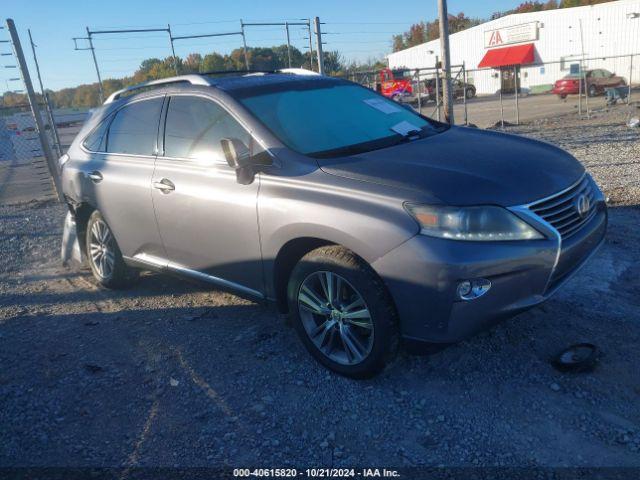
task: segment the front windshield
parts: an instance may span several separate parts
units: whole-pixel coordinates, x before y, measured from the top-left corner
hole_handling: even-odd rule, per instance
[[[238,100],[288,147],[300,153],[316,157],[326,157],[353,154],[386,147],[407,139],[425,136],[438,131],[438,127],[404,107],[361,86],[345,82],[310,82],[307,88],[300,84],[293,88],[286,88],[243,96]]]

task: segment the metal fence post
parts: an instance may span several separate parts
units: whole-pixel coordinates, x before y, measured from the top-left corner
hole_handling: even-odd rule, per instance
[[[464,119],[464,124],[468,126],[468,121],[467,98],[467,80],[466,65],[464,61],[462,65],[463,77],[463,97]]]
[[[631,103],[632,87],[631,88],[633,77],[633,54],[631,54],[630,57],[630,68],[629,72],[628,93],[628,105],[632,104]]]
[[[436,62],[435,69],[436,79],[435,86],[436,92],[435,90],[436,95],[435,102],[436,100],[437,120],[439,121],[441,120],[440,107],[440,90],[439,67],[439,63],[438,56],[435,57]]]
[[[499,93],[500,109],[500,116],[501,128],[504,129],[504,118],[503,97],[503,93],[502,89],[503,83],[503,71],[502,67],[500,67],[499,72],[499,78],[500,86],[499,90],[500,94]]]
[[[17,31],[13,19],[7,18],[6,23],[11,39],[15,56],[19,67],[38,133],[44,155],[47,161],[53,184],[54,189],[59,201],[63,201],[61,185],[56,162],[48,140],[33,87]]]
[[[55,146],[58,157],[63,155],[53,113],[48,94],[43,85],[35,48],[36,46],[33,41],[30,29],[28,29],[28,33],[33,55],[38,80],[44,103],[45,108],[47,115]]]
[[[582,19],[579,19],[579,26],[580,36],[582,55],[582,62],[586,61],[585,60],[585,55],[583,35]],[[586,91],[585,94],[585,102],[586,112],[587,118],[590,118],[589,105],[589,88],[586,81],[586,74],[585,76],[585,87]]]
[[[415,73],[417,78],[417,100],[418,110],[421,115],[422,108],[421,101],[421,84],[420,73],[420,69],[416,69]]]
[[[514,79],[515,87],[514,85],[515,93],[515,97],[516,119],[516,125],[519,125],[519,110],[518,91],[519,87],[518,74],[518,68],[515,64],[514,67]]]
[[[578,106],[578,110],[579,118],[581,118],[582,114],[582,104],[583,82],[582,59],[579,63],[579,69],[578,67],[579,75],[579,95],[578,99],[579,101]],[[583,80],[586,82],[586,78]],[[585,85],[586,88],[586,83]]]

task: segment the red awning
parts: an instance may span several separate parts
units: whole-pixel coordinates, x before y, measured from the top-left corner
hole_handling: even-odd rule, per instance
[[[534,59],[534,44],[526,44],[524,45],[520,45],[508,47],[492,49],[486,52],[478,67],[480,68],[487,67],[491,67],[495,68],[505,66],[527,64],[533,63]]]

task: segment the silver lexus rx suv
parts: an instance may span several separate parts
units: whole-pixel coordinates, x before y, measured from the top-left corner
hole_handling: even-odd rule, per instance
[[[289,317],[306,348],[324,366],[349,377],[369,377],[382,369],[402,343],[414,349],[424,344],[448,344],[462,339],[502,319],[539,304],[555,292],[597,248],[605,236],[607,213],[602,193],[578,161],[560,148],[522,137],[438,123],[357,84],[324,76],[286,72],[229,76],[189,75],[156,81],[117,92],[95,111],[61,161],[64,193],[70,209],[64,233],[77,257],[88,263],[97,281],[109,289],[131,285],[139,268],[177,273],[259,301],[272,301]]]

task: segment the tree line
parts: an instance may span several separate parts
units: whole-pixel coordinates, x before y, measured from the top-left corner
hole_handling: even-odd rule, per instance
[[[462,12],[456,15],[449,15],[449,29],[451,34],[455,33],[510,14],[524,13],[598,4],[616,0],[549,0],[544,2],[540,1],[525,1],[513,9],[493,13],[489,19],[473,18],[466,17]],[[437,18],[431,21],[422,21],[410,26],[408,31],[392,36],[392,48],[394,52],[425,43],[439,38],[439,22]]]
[[[115,91],[129,86],[152,80],[174,76],[176,61],[180,74],[199,73],[214,71],[245,70],[244,49],[239,48],[226,55],[215,52],[204,55],[197,53],[191,53],[184,58],[169,56],[165,58],[148,58],[143,61],[133,75],[120,78],[109,78],[102,80],[105,98]],[[55,108],[88,108],[97,106],[100,102],[98,82],[54,91],[47,90],[48,97]],[[272,47],[255,47],[247,48],[247,56],[252,70],[275,70],[288,67],[289,63],[286,44]],[[325,51],[324,56],[324,65],[326,73],[330,75],[343,75],[348,69],[381,67],[381,62],[369,65],[347,65],[342,55],[337,51]],[[294,47],[290,47],[291,67],[310,69],[310,57],[308,52],[302,52]],[[24,94],[6,92],[0,99],[0,106],[9,107],[26,104],[27,100]],[[317,58],[313,56],[314,69],[317,68]],[[38,96],[39,102],[43,100]]]

